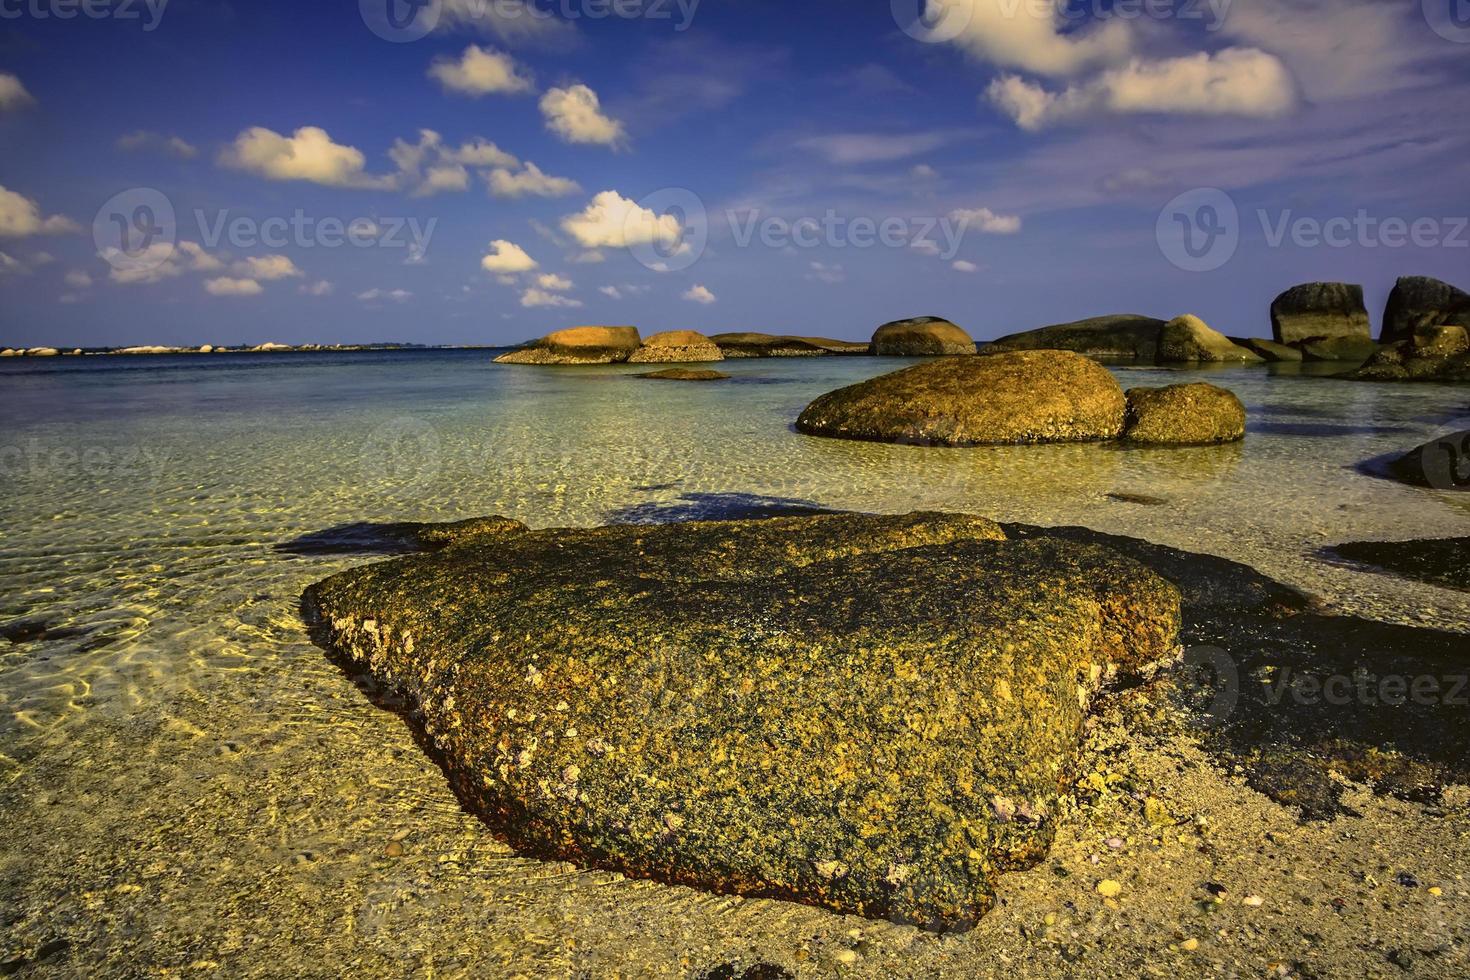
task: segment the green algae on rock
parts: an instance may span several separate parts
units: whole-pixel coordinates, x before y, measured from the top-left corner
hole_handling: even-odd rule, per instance
[[[1111,672],[1137,670],[1176,651],[1179,592],[1155,573],[1104,548],[1054,541],[1009,541],[994,523],[965,515],[917,514],[899,517],[836,514],[765,520],[538,531],[465,540],[436,552],[355,568],[309,588],[303,604],[325,644],[408,695],[461,796],[514,845],[527,852],[725,892],[777,897],[940,929],[967,929],[989,908],[998,874],[1038,862],[1052,840],[1056,799],[1074,762],[1088,699]]]
[[[800,415],[796,428],[806,434],[853,439],[933,445],[982,445],[1111,440],[1122,432],[1125,404],[1123,391],[1107,369],[1083,356],[1065,351],[1023,351],[983,356],[951,358],[918,365],[825,394],[811,403]]]
[[[1155,445],[1206,445],[1237,441],[1244,438],[1246,419],[1244,406],[1233,392],[1207,383],[1187,383],[1158,388],[1136,387],[1126,391],[1128,407],[1123,439],[1128,442]]]

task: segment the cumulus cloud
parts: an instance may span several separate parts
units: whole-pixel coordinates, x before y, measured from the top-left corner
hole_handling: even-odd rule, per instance
[[[334,291],[334,287],[332,283],[326,280],[319,280],[315,282],[303,284],[298,287],[298,292],[308,296],[321,297],[329,295]]]
[[[1230,48],[1212,54],[1207,52],[1156,61],[1136,59],[1123,66],[1100,73],[1097,77],[1055,92],[1013,75],[994,80],[987,92],[987,98],[1025,130],[1034,130],[1103,113],[1120,114],[1157,113],[1243,116],[1257,118],[1281,117],[1297,104],[1297,91],[1291,75],[1279,58],[1256,49]]]
[[[272,281],[287,278],[304,276],[302,272],[287,255],[270,255],[244,258],[233,264],[231,271],[235,276],[259,280]]]
[[[187,141],[177,135],[169,136],[146,130],[137,130],[126,134],[119,138],[116,145],[120,149],[128,151],[149,151],[165,153],[184,159],[191,159],[197,156],[199,150]]]
[[[607,247],[618,248],[643,244],[675,245],[682,239],[683,229],[677,217],[671,214],[659,215],[612,190],[597,194],[587,208],[580,213],[562,218],[561,228],[584,248],[593,249]]]
[[[33,105],[35,101],[16,75],[7,73],[0,73],[0,112],[17,110]]]
[[[533,259],[519,246],[507,240],[497,240],[490,243],[490,251],[481,259],[481,267],[488,272],[504,275],[527,272],[537,268],[537,262]]]
[[[503,167],[490,171],[486,176],[489,192],[495,196],[505,198],[516,198],[528,196],[557,197],[579,192],[581,188],[577,182],[568,178],[557,177],[546,174],[532,162],[528,161],[518,173]]]
[[[926,20],[945,32],[962,27],[952,41],[977,58],[992,64],[1052,77],[1071,76],[1094,68],[1120,63],[1132,54],[1133,40],[1129,24],[1118,17],[1085,29],[1070,31],[1062,3],[1028,3],[1021,0],[927,0]]]
[[[476,97],[492,93],[511,94],[529,92],[532,88],[532,80],[520,74],[517,64],[509,55],[471,43],[458,58],[444,56],[435,59],[427,73],[447,90]]]
[[[952,263],[952,268],[957,271],[965,273],[972,273],[977,272],[979,268],[976,264],[966,260],[957,260]]]
[[[958,209],[950,212],[950,218],[966,229],[973,228],[986,234],[1014,234],[1020,231],[1022,223],[1018,216],[999,215],[987,207],[974,209]]]
[[[526,290],[520,298],[521,305],[528,308],[539,307],[555,307],[572,308],[584,306],[582,302],[565,296],[558,295],[540,288],[532,288]]]
[[[109,279],[117,284],[132,285],[151,284],[180,276],[187,272],[202,273],[219,271],[225,264],[197,243],[190,241],[181,241],[175,245],[165,241],[156,242],[139,252],[124,253],[113,245],[100,251],[99,256],[113,266],[109,273]]]
[[[471,31],[495,37],[507,45],[536,44],[544,47],[571,40],[576,28],[570,21],[546,15],[536,3],[523,0],[496,0],[492,3],[485,0],[438,0],[439,21],[437,26],[441,32],[456,30]]]
[[[589,86],[579,84],[563,88],[553,88],[544,95],[539,103],[547,129],[566,142],[580,144],[621,145],[625,140],[625,131],[622,123],[605,115],[601,110],[599,97]]]
[[[466,166],[479,167],[516,167],[519,162],[515,156],[500,149],[497,145],[482,138],[477,137],[467,141],[457,148],[445,148],[442,152],[443,159]]]
[[[373,303],[387,301],[402,303],[414,294],[402,289],[384,290],[376,287],[357,294],[355,298],[366,303]]]
[[[703,285],[695,285],[682,294],[682,298],[686,300],[706,305],[712,304],[716,302],[716,297],[708,288]]]
[[[38,202],[0,185],[0,237],[23,237],[39,234],[55,234],[78,231],[78,227],[73,221],[61,215],[43,216]]]
[[[613,285],[599,287],[599,292],[613,299],[622,299],[623,295],[617,286]]]
[[[495,144],[478,137],[457,147],[445,144],[440,134],[432,130],[423,129],[416,143],[410,143],[400,138],[395,141],[388,154],[398,170],[393,180],[399,187],[408,188],[413,197],[424,197],[443,192],[461,192],[468,189],[470,181],[469,167],[515,167],[519,162],[516,157],[503,151]]]
[[[212,296],[252,296],[260,294],[262,290],[260,283],[252,279],[241,278],[220,277],[204,281],[204,290]]]
[[[215,256],[209,253],[198,243],[190,241],[181,241],[177,244],[175,257],[187,271],[202,272],[216,271],[223,268],[223,262]]]
[[[0,275],[29,275],[31,270],[23,263],[7,253],[0,251]]]
[[[570,280],[555,273],[546,273],[537,277],[536,282],[537,287],[547,290],[560,292],[569,290],[573,288],[573,284]]]
[[[220,154],[219,161],[222,165],[279,181],[305,181],[325,186],[380,189],[391,188],[395,183],[393,175],[377,176],[367,174],[364,154],[354,147],[335,143],[324,129],[313,126],[298,128],[291,137],[284,136],[264,127],[253,127],[244,131]]]

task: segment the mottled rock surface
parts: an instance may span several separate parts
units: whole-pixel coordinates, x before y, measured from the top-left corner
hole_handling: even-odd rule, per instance
[[[917,514],[899,517],[840,514],[801,518],[477,535],[436,552],[355,568],[309,588],[303,603],[323,642],[406,695],[463,798],[525,852],[723,891],[783,898],[940,929],[968,927],[989,907],[998,874],[1038,862],[1052,839],[1057,795],[1069,778],[1089,697],[1112,671],[1132,671],[1174,652],[1181,600],[1174,585],[1105,548],[1052,540],[1008,541],[997,524],[964,515]]]
[[[1470,337],[1464,328],[1457,325],[1441,325],[1428,328],[1411,340],[1403,341],[1380,349],[1357,370],[1345,376],[1355,380],[1394,381],[1459,382],[1470,381]]]
[[[1453,324],[1470,329],[1470,295],[1456,287],[1432,277],[1399,277],[1386,304],[1380,339],[1385,344],[1408,341],[1436,326]]]
[[[636,376],[645,379],[660,380],[689,381],[713,381],[730,379],[730,375],[719,371],[708,369],[671,368],[652,372],[642,373]]]
[[[1237,345],[1195,315],[1187,314],[1170,321],[1161,328],[1158,355],[1159,363],[1222,362],[1258,363],[1264,360],[1262,356],[1251,350]]]
[[[711,339],[716,343],[727,359],[754,358],[831,356],[834,351],[809,339],[796,337],[755,332],[735,332],[712,335]]]
[[[574,365],[619,363],[627,361],[640,346],[640,338],[638,328],[627,326],[582,326],[554,332],[528,346],[496,358],[496,363],[546,365]]]
[[[1244,438],[1246,421],[1245,408],[1233,392],[1207,383],[1190,383],[1161,387],[1136,387],[1126,391],[1127,413],[1123,438],[1129,442],[1153,445],[1203,445],[1237,441]]]
[[[912,356],[944,356],[971,355],[975,353],[975,342],[963,329],[943,318],[926,316],[887,323],[877,328],[872,338],[872,351],[877,356],[907,357]]]
[[[709,337],[694,331],[681,330],[657,333],[643,340],[642,344],[628,359],[628,363],[691,363],[720,361],[725,358],[719,347]]]
[[[948,358],[908,368],[825,394],[810,404],[797,420],[797,430],[813,435],[865,440],[935,445],[971,445],[1087,441],[1115,438],[1122,430],[1125,402],[1122,390],[1107,369],[1086,357],[1066,351],[1024,351],[964,358]]]
[[[1270,307],[1274,341],[1287,344],[1319,338],[1352,338],[1371,339],[1371,329],[1363,297],[1362,285],[1318,282],[1295,286],[1276,297]]]

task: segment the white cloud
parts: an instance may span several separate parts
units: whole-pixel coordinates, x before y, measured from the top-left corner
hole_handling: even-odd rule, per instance
[[[91,275],[84,270],[75,269],[67,272],[64,278],[64,282],[69,286],[76,289],[85,289],[89,288],[94,284]]]
[[[442,156],[448,161],[468,166],[483,167],[516,167],[519,162],[515,156],[500,149],[497,145],[482,138],[477,137],[467,141],[456,149],[444,149]]]
[[[31,270],[26,265],[7,253],[0,251],[0,275],[29,275]]]
[[[819,261],[811,261],[810,270],[806,277],[809,280],[833,284],[844,282],[846,278],[846,274],[842,265],[836,263],[830,264]]]
[[[416,143],[410,143],[400,138],[395,140],[388,154],[398,170],[391,181],[399,187],[410,188],[413,197],[426,197],[442,192],[461,192],[469,189],[470,177],[467,167],[515,167],[519,162],[516,157],[503,151],[493,143],[477,137],[457,147],[446,145],[438,132],[423,128]]]
[[[959,272],[968,273],[973,273],[978,271],[979,267],[974,263],[964,260],[957,260],[952,264],[952,268]]]
[[[1009,216],[997,214],[990,209],[981,207],[977,209],[958,209],[950,213],[950,219],[960,224],[964,228],[973,228],[986,234],[1014,234],[1020,231],[1022,223],[1018,216]]]
[[[464,30],[494,36],[508,45],[533,44],[544,46],[571,39],[576,29],[570,21],[548,15],[539,4],[523,0],[439,0],[439,31]]]
[[[583,306],[582,302],[537,288],[530,288],[525,291],[521,297],[520,302],[523,307],[555,307],[574,308]]]
[[[488,272],[500,274],[510,274],[527,272],[536,268],[538,264],[519,246],[507,240],[496,240],[490,243],[490,252],[481,259],[481,267]]]
[[[566,291],[573,288],[573,284],[570,280],[555,273],[546,273],[537,277],[536,284],[540,288],[551,291]]]
[[[595,249],[593,249],[574,254],[568,257],[569,261],[575,264],[600,264],[606,260],[604,253]]]
[[[1118,17],[1085,29],[1067,30],[1069,18],[1064,13],[1063,3],[1029,3],[1022,0],[928,0],[926,19],[940,31],[951,25],[963,27],[953,41],[976,58],[1001,67],[1009,67],[1047,76],[1071,76],[1094,68],[1120,63],[1132,54],[1132,34],[1128,22]]]
[[[248,278],[240,278],[220,277],[204,281],[204,289],[212,296],[250,296],[259,295],[263,290],[259,282]]]
[[[593,249],[605,247],[619,248],[641,244],[662,244],[673,246],[681,240],[683,229],[677,217],[671,214],[659,215],[612,190],[598,193],[580,214],[566,216],[561,222],[561,228],[584,248]]]
[[[234,263],[231,270],[232,274],[239,277],[270,281],[293,277],[302,277],[303,273],[288,256],[278,254],[244,258]]]
[[[176,260],[182,258],[182,263],[189,271],[206,272],[218,270],[223,268],[223,262],[209,253],[197,243],[190,241],[180,241],[177,245],[177,252],[182,253],[182,257],[175,255]]]
[[[577,84],[569,87],[550,89],[540,100],[540,109],[546,121],[546,128],[566,142],[584,144],[618,145],[626,141],[623,124],[604,115],[601,110],[598,95],[586,85]]]
[[[412,297],[411,292],[402,289],[384,290],[377,287],[358,293],[355,298],[366,303],[372,303],[382,301],[403,302]]]
[[[315,297],[321,297],[329,295],[335,290],[333,284],[326,280],[319,280],[315,282],[304,284],[298,287],[298,292],[307,295]]]
[[[423,181],[412,191],[412,196],[419,197],[431,196],[441,192],[463,192],[469,188],[469,174],[465,167],[452,163],[430,166],[425,173]]]
[[[910,172],[910,176],[918,180],[932,180],[937,179],[939,175],[937,170],[933,167],[927,164],[918,164],[913,167]]]
[[[38,203],[17,192],[11,191],[0,185],[0,237],[23,237],[38,234],[54,234],[77,231],[78,226],[68,218],[58,215],[43,217]]]
[[[493,93],[512,94],[528,92],[533,87],[530,79],[520,74],[514,60],[507,54],[470,44],[459,58],[441,56],[433,61],[428,73],[447,90],[477,97]]]
[[[263,127],[253,127],[240,133],[233,144],[221,153],[219,161],[222,165],[279,181],[305,181],[326,186],[381,189],[394,187],[395,179],[392,175],[374,176],[365,172],[366,161],[363,153],[354,147],[335,143],[326,131],[318,127],[308,126],[297,129],[289,138]]]
[[[7,73],[0,73],[0,112],[16,110],[33,105],[35,101],[16,75]]]
[[[146,150],[168,153],[182,159],[191,159],[197,156],[199,149],[179,136],[165,136],[159,133],[145,130],[136,130],[119,138],[116,145],[119,149],[131,151]]]
[[[991,83],[986,96],[1023,129],[1034,130],[1103,113],[1123,114],[1150,113],[1229,115],[1263,118],[1282,116],[1297,104],[1296,86],[1286,66],[1274,56],[1255,49],[1231,48],[1212,54],[1203,52],[1159,61],[1134,60],[1121,67],[1105,71],[1094,78],[1054,93],[1016,76],[1005,76]]]
[[[192,241],[182,241],[175,245],[165,241],[154,243],[139,253],[126,254],[112,245],[104,249],[98,255],[113,265],[108,278],[115,283],[129,285],[152,284],[190,272],[203,273],[217,271],[223,268],[223,262]]]
[[[489,189],[494,196],[506,198],[517,198],[525,196],[554,197],[577,193],[582,189],[577,182],[571,179],[547,175],[532,162],[527,161],[521,171],[515,172],[505,168],[498,168],[485,175]]]
[[[622,299],[623,295],[617,286],[613,285],[599,287],[599,292],[613,299]]]
[[[706,305],[712,304],[716,302],[716,296],[707,288],[703,285],[695,285],[682,294],[682,298],[686,300]]]

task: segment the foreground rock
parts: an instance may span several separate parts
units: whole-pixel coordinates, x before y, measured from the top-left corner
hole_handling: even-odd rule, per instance
[[[544,365],[589,365],[626,362],[641,345],[638,328],[627,326],[583,326],[555,332],[523,348],[495,358],[496,363]]]
[[[1470,295],[1450,284],[1428,277],[1402,277],[1397,280],[1386,305],[1380,339],[1385,345],[1413,340],[1417,337],[1441,325],[1455,325],[1470,329]]]
[[[689,363],[722,361],[724,357],[719,348],[710,338],[693,331],[669,331],[655,334],[643,340],[642,345],[628,359],[628,363]]]
[[[1234,392],[1205,383],[1190,383],[1159,388],[1139,387],[1127,390],[1127,415],[1123,437],[1128,442],[1151,445],[1204,445],[1238,441],[1245,437],[1246,414],[1244,407]]]
[[[1413,339],[1384,347],[1367,360],[1359,369],[1345,376],[1355,380],[1394,381],[1459,382],[1470,381],[1470,337],[1464,328],[1457,325],[1442,325],[1430,328]]]
[[[1416,448],[1388,465],[1390,470],[1398,479],[1413,485],[1441,490],[1470,490],[1470,429],[1441,436]]]
[[[1271,316],[1274,340],[1279,343],[1290,344],[1321,338],[1358,338],[1365,341],[1371,340],[1371,330],[1361,285],[1341,283],[1319,283],[1297,285],[1276,297],[1271,306]]]
[[[897,357],[974,355],[976,343],[964,330],[947,320],[936,317],[919,317],[884,324],[875,331],[872,340],[872,352],[877,356],[892,356]]]
[[[1133,314],[1122,314],[1097,317],[1075,322],[1050,326],[1004,337],[984,347],[982,353],[1005,351],[1050,349],[1065,350],[1105,360],[1133,360],[1151,363],[1236,362],[1247,363],[1260,362],[1263,357],[1250,350],[1239,346],[1194,315],[1185,315],[1169,321]]]
[[[1395,573],[1404,577],[1456,589],[1470,590],[1470,537],[1380,542],[1355,542],[1338,545],[1332,549],[1341,557]]]
[[[732,376],[716,370],[704,369],[671,368],[658,371],[638,374],[637,377],[645,379],[684,381],[706,381],[727,380]]]
[[[933,445],[978,445],[1105,440],[1117,437],[1122,430],[1125,402],[1122,390],[1107,369],[1087,358],[1067,351],[1026,351],[969,358],[951,358],[922,364],[828,393],[811,403],[797,421],[798,430],[808,434],[853,439]]]
[[[1179,623],[1179,593],[1162,578],[1104,548],[1051,540],[1011,541],[990,521],[961,515],[838,516],[513,533],[346,571],[308,589],[304,604],[324,643],[407,695],[462,797],[523,851],[721,891],[792,899],[847,912],[943,929],[968,927],[989,908],[998,874],[1040,861],[1053,838],[1057,799],[1076,757],[1086,703],[1109,674],[1136,670],[1173,652]]]

